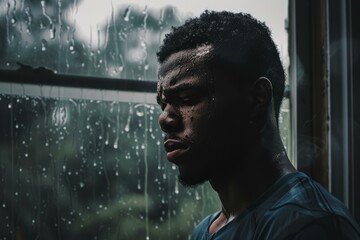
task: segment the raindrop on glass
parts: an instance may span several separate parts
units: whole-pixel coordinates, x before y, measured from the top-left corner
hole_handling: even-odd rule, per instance
[[[17,22],[16,17],[14,15],[11,19],[11,23],[14,24]]]
[[[124,16],[124,21],[128,22],[130,17],[131,9],[131,7],[129,7],[125,9]]]
[[[127,123],[124,129],[125,132],[129,132],[130,128],[129,127],[129,121],[128,124]]]
[[[198,192],[196,190],[195,193],[195,198],[196,200],[200,200],[201,198]]]
[[[52,23],[50,26],[50,39],[54,39],[55,37],[56,29]]]
[[[47,41],[44,39],[42,39],[41,42],[42,46],[41,49],[42,51],[46,51],[47,47]]]
[[[136,110],[136,114],[139,118],[140,117],[144,116],[144,111],[140,110],[142,109],[137,108]]]
[[[175,191],[174,189],[175,194],[179,194],[179,190],[178,181],[175,181]]]

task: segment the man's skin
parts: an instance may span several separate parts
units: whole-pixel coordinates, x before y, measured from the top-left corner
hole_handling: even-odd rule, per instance
[[[212,53],[211,45],[206,47],[180,51],[171,55],[161,64],[159,72],[158,95],[158,101],[163,111],[159,117],[159,124],[166,135],[164,143],[168,160],[179,167],[179,180],[185,185],[196,185],[208,180],[213,188],[217,192],[222,204],[222,211],[220,215],[212,224],[209,230],[210,234],[214,233],[231,221],[241,213],[273,184],[277,180],[288,173],[296,171],[287,156],[279,134],[274,107],[271,81],[263,76],[246,83],[243,79],[236,79],[237,77],[218,68],[209,61]],[[232,84],[232,80],[238,84]]]

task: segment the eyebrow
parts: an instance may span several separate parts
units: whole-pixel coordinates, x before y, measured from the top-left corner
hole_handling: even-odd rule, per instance
[[[174,95],[184,91],[193,90],[199,90],[204,88],[206,87],[200,84],[188,83],[182,83],[176,86],[172,87],[171,87],[162,91],[166,97],[166,95]]]
[[[203,92],[203,90],[204,92],[206,87],[204,85],[191,83],[182,83],[174,87],[171,87],[168,89],[163,90],[162,86],[157,94],[156,99],[158,103],[161,103],[163,101],[162,94],[165,95],[165,99],[167,95],[168,96],[175,95],[184,91],[193,90],[199,90]]]

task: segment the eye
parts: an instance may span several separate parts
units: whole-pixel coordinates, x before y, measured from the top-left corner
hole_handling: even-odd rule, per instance
[[[163,111],[164,109],[166,104],[165,103],[158,95],[156,98],[158,104]]]
[[[190,106],[195,104],[197,101],[199,97],[197,96],[185,96],[187,97],[182,97],[180,102],[182,103],[180,104],[186,105],[190,105]]]

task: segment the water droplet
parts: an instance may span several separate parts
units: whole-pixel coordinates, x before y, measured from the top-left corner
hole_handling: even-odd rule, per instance
[[[175,181],[175,191],[174,189],[175,194],[179,194],[179,190],[178,181]]]
[[[11,19],[11,23],[14,24],[18,21],[17,20],[15,16],[13,14],[13,17]]]
[[[42,39],[41,42],[42,46],[41,49],[42,51],[46,51],[47,47],[47,41],[44,39]]]
[[[97,166],[96,162],[94,162],[93,165],[95,168]]]
[[[147,64],[144,66],[144,70],[148,70],[149,69],[149,65]]]
[[[4,208],[7,206],[4,204],[1,206]]]
[[[56,30],[56,29],[52,23],[50,26],[50,39],[54,39],[56,35],[55,36]]]
[[[137,108],[136,110],[136,114],[139,118],[140,117],[144,116],[144,111],[140,110],[142,109]]]
[[[124,16],[124,21],[128,22],[130,17],[131,9],[130,5],[129,7],[125,9]]]
[[[200,200],[201,198],[198,192],[196,190],[195,193],[195,198],[196,200]]]
[[[25,155],[26,159],[28,157],[28,153],[25,153],[24,157]]]
[[[46,170],[46,168],[42,168],[42,171],[45,172]]]
[[[129,132],[130,128],[129,129],[129,124],[127,124],[124,129],[125,132]]]
[[[118,139],[119,141],[118,136],[115,141],[113,147],[115,148],[113,149],[118,149]]]
[[[80,188],[83,188],[84,187],[84,183],[82,182],[79,183]]]
[[[36,224],[34,223],[36,222],[33,218],[32,223],[32,224]]]
[[[12,107],[11,102],[8,106],[9,109],[13,108]]]
[[[140,190],[141,190],[141,187],[140,180],[138,180],[137,189]]]

